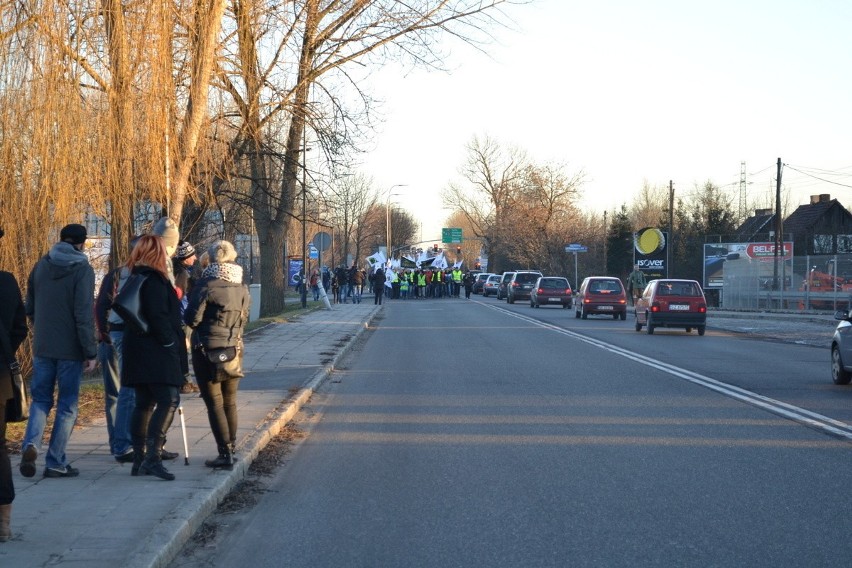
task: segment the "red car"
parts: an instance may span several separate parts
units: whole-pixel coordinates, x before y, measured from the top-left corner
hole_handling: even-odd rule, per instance
[[[542,305],[551,305],[560,306],[563,308],[571,308],[573,300],[572,290],[567,279],[562,277],[539,277],[536,281],[530,293],[530,307],[538,308]]]
[[[577,293],[575,300],[575,317],[585,319],[590,315],[607,315],[615,319],[625,320],[627,311],[627,298],[625,289],[620,279],[615,277],[593,276],[584,279]]]
[[[656,327],[667,327],[684,328],[688,334],[694,327],[700,336],[705,335],[707,308],[706,300],[699,282],[692,280],[660,279],[651,281],[646,287],[641,297],[635,302],[636,320],[635,328],[638,333],[644,325],[648,334],[653,334]]]

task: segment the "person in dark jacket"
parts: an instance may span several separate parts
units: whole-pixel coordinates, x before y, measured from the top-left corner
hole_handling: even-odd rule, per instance
[[[0,342],[0,542],[5,542],[12,537],[10,525],[11,509],[15,496],[10,460],[6,440],[6,403],[13,395],[10,366],[18,349],[27,336],[27,328],[25,310],[18,282],[10,272],[0,271],[0,331],[6,335],[11,353],[6,353],[2,346],[6,341]],[[4,233],[0,228],[0,239]]]
[[[374,293],[374,304],[381,305],[384,293],[386,280],[386,275],[383,267],[379,266],[374,273],[371,279]]]
[[[113,300],[130,275],[130,269],[125,265],[108,272],[102,281],[95,302],[95,321],[99,340],[98,355],[103,377],[106,424],[110,449],[116,461],[120,463],[132,462],[133,458],[132,440],[130,434],[130,422],[135,402],[135,391],[131,388],[121,388],[120,374],[121,362],[121,349],[125,325],[120,316],[111,309]],[[131,252],[139,237],[132,237],[130,244]]]
[[[178,296],[168,277],[170,261],[162,240],[152,234],[140,237],[127,263],[132,275],[142,275],[146,279],[140,290],[140,315],[149,325],[148,333],[142,333],[130,324],[125,329],[122,348],[121,385],[135,389],[135,405],[131,421],[131,434],[134,451],[134,460],[130,475],[151,474],[166,480],[173,480],[175,476],[163,466],[161,453],[167,433],[180,400],[179,390],[187,372],[185,335],[182,328]]]
[[[229,241],[217,241],[208,250],[210,262],[192,293],[185,314],[185,323],[194,330],[192,337],[192,361],[202,398],[205,403],[212,432],[217,445],[218,457],[204,462],[207,467],[229,469],[233,467],[238,420],[236,403],[239,378],[228,375],[214,363],[210,361],[207,355],[211,350],[232,347],[236,349],[237,360],[241,362],[243,346],[242,338],[244,327],[248,319],[250,299],[248,288],[243,282],[243,269],[235,262],[237,254],[233,246]]]
[[[58,391],[54,422],[45,459],[44,477],[53,478],[76,477],[80,471],[70,466],[65,451],[77,418],[79,394],[83,373],[93,371],[96,367],[97,346],[94,324],[94,272],[82,250],[87,237],[86,227],[71,223],[60,230],[60,240],[37,263],[29,275],[26,294],[25,310],[33,325],[33,373],[30,384],[31,397],[30,412],[22,445],[22,458],[19,468],[23,477],[33,477],[36,472],[36,459],[41,446],[48,415],[54,405],[54,391]]]
[[[175,281],[175,287],[178,292],[181,305],[181,319],[188,303],[188,299],[196,280],[193,274],[193,270],[196,263],[197,257],[195,248],[188,241],[181,241],[178,246],[172,258],[172,264]],[[184,379],[184,383],[181,387],[180,392],[184,394],[199,392],[199,388],[192,380],[188,374]],[[189,329],[184,329],[187,333],[187,343],[189,340]]]

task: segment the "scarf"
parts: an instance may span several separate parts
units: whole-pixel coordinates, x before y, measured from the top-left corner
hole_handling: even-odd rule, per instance
[[[243,279],[243,267],[234,263],[211,263],[202,271],[202,277],[207,277],[214,278],[237,284],[241,284]]]

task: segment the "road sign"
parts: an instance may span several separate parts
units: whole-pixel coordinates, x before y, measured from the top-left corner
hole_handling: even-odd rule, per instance
[[[442,228],[442,243],[462,244],[462,228]]]
[[[312,243],[310,246],[309,244],[309,258],[312,259],[318,259],[319,251]]]
[[[584,252],[582,253],[588,252],[588,247],[577,243],[571,243],[573,244],[566,245],[564,251],[570,253],[577,253]]]
[[[320,250],[324,252],[328,250],[331,246],[332,238],[327,232],[319,232],[314,235],[312,242],[313,246]]]

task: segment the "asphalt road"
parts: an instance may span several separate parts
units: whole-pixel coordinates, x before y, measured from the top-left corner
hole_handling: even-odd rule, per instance
[[[571,310],[538,309],[480,299],[389,303],[375,328],[312,400],[299,421],[307,432],[256,507],[228,526],[198,566],[458,566],[800,566],[845,565],[852,554],[849,533],[852,504],[843,482],[852,446],[832,420],[851,421],[852,390],[830,384],[827,349],[800,341],[809,332],[785,339],[765,327],[762,338],[710,320],[705,337],[662,328],[652,336],[635,332],[631,320],[575,319]]]

